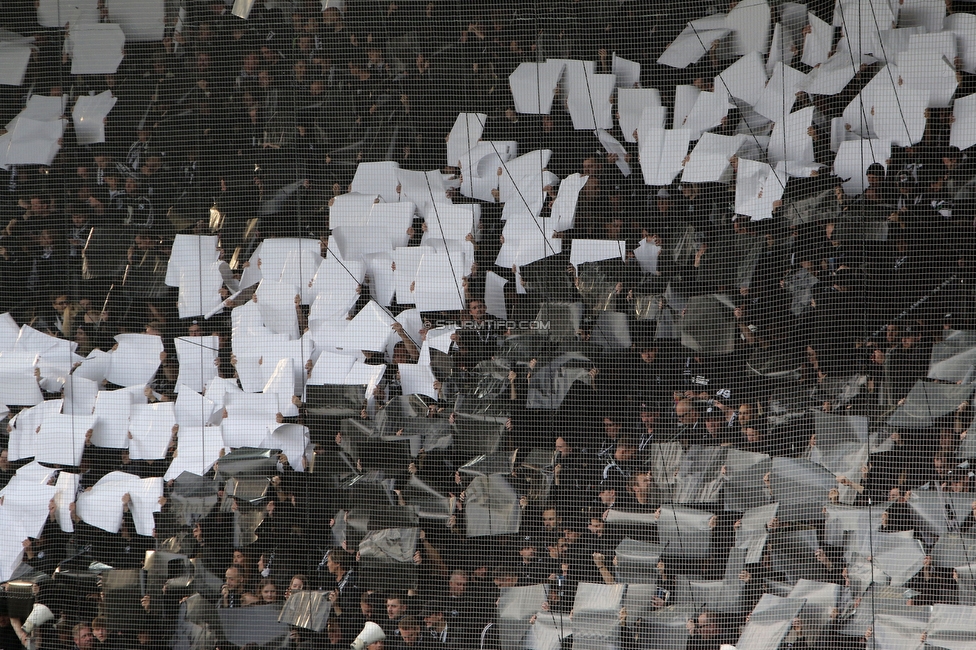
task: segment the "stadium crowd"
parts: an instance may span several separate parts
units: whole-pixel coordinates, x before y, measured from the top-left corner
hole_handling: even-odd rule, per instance
[[[7,395],[38,395],[7,404],[0,470],[0,514],[5,604],[0,616],[0,650],[349,646],[369,620],[380,625],[391,648],[591,647],[654,648],[784,647],[893,648],[910,637],[940,648],[934,612],[976,604],[976,574],[968,560],[976,533],[971,350],[976,348],[976,168],[970,151],[950,145],[956,103],[972,90],[974,71],[955,58],[956,90],[945,105],[925,108],[924,132],[882,161],[867,161],[855,190],[834,173],[831,124],[885,68],[883,59],[867,57],[839,93],[795,93],[794,112],[812,106],[810,171],[787,176],[766,220],[736,213],[736,176],[773,128],[738,98],[706,132],[743,138],[712,182],[644,183],[637,143],[615,121],[609,131],[624,153],[606,150],[592,128],[575,128],[561,85],[549,114],[520,113],[508,79],[521,64],[560,59],[592,61],[596,72],[610,74],[616,57],[641,64],[637,86],[659,90],[661,105],[674,107],[683,87],[714,93],[716,77],[737,60],[718,44],[684,69],[657,63],[688,23],[736,8],[699,2],[676,9],[633,0],[256,2],[246,21],[221,0],[166,3],[163,41],[129,43],[114,75],[72,75],[63,28],[41,27],[33,2],[5,2],[0,28],[34,38],[23,84],[0,87],[0,124],[16,118],[32,95],[75,99],[108,91],[118,100],[105,122],[105,142],[79,146],[69,120],[51,165],[7,164],[0,173],[0,371]],[[100,421],[53,440],[83,440],[77,463],[40,457],[45,422],[69,413],[106,417],[109,392],[132,395],[131,432],[112,445]],[[455,117],[481,112],[476,140],[494,144],[487,195],[474,196],[473,166],[448,159]],[[524,232],[507,224],[557,222],[557,199],[570,178],[579,179],[566,227],[548,230],[544,254],[497,263]],[[179,243],[211,248],[200,267],[219,269],[212,313],[193,309],[186,264],[170,258]],[[423,261],[393,299],[371,258],[402,274],[401,248],[447,251],[449,275],[426,277]],[[134,452],[136,406],[177,405],[160,454]],[[145,335],[159,342],[136,351],[151,367],[143,383],[97,367],[135,339],[117,335]],[[391,247],[362,250],[353,239],[386,236],[369,215],[375,204],[413,204]],[[51,491],[40,532],[17,539],[10,522],[36,482]],[[519,154],[549,150],[534,186],[510,175],[496,146],[515,142]],[[845,45],[833,3],[808,1],[799,34],[815,20],[834,26],[831,49]],[[444,234],[443,206],[468,206],[478,217],[455,243]],[[116,489],[111,517],[80,504],[110,482],[147,488]],[[207,348],[213,369],[190,387],[186,344]],[[269,413],[248,412],[233,395],[282,394]],[[361,229],[329,222],[360,197]],[[291,349],[270,360],[247,349],[259,337]],[[179,405],[194,394],[211,409],[192,424]],[[425,204],[398,170],[428,172]],[[618,255],[579,259],[596,242],[623,243]],[[380,344],[355,344],[375,319],[387,330]],[[422,311],[413,286],[454,305]],[[945,16],[973,11],[970,2],[929,2]],[[787,19],[793,3],[773,3],[771,25]],[[272,444],[285,429],[299,439],[287,449]],[[354,361],[368,380],[343,381]],[[288,284],[295,260],[312,261]],[[25,376],[36,392],[12,389]],[[81,382],[96,386],[85,402]]]

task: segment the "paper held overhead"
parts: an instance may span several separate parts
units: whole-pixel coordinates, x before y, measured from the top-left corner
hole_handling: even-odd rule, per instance
[[[767,156],[770,163],[775,163],[786,160],[802,162],[814,162],[814,150],[812,137],[809,132],[813,119],[814,107],[809,106],[787,116],[785,120],[776,123],[773,128],[767,150]]]
[[[40,0],[36,3],[38,23],[43,27],[63,27],[70,23],[72,25],[98,23],[100,18],[98,0]]]
[[[735,54],[741,56],[753,51],[765,54],[768,50],[771,19],[771,9],[766,0],[745,0],[736,3],[725,19],[726,26],[734,31]]]
[[[834,161],[833,173],[841,179],[850,179],[843,182],[844,191],[850,195],[860,195],[867,186],[866,170],[869,165],[876,162],[885,166],[887,160],[891,157],[891,146],[889,141],[875,140],[850,140],[841,143]]]
[[[105,130],[105,122],[109,113],[115,105],[117,100],[109,89],[95,96],[81,95],[76,102],[72,111],[72,117],[78,144],[87,144],[104,143],[106,139]]]
[[[509,85],[517,112],[525,114],[550,114],[556,88],[563,70],[564,64],[552,61],[541,63],[522,63],[509,75]]]
[[[661,105],[660,92],[655,89],[645,89],[619,88],[617,92],[617,106],[619,127],[624,136],[625,141],[633,143],[637,141],[634,134],[640,124],[642,114],[645,110],[649,110],[653,107],[660,107],[661,120],[657,125],[663,129],[667,111]]]
[[[469,151],[481,138],[487,118],[487,114],[477,113],[460,113],[457,118],[448,136],[447,143],[447,165],[460,167],[460,161],[465,152]]]
[[[950,145],[955,146],[962,150],[966,149],[976,143],[976,93],[955,100],[953,110],[954,120],[950,129]]]
[[[755,105],[759,101],[768,79],[759,51],[754,51],[744,55],[715,78],[715,91],[722,89],[732,97],[739,99],[751,105]]]
[[[53,161],[61,147],[64,124],[62,120],[58,118],[46,120],[39,120],[27,117],[23,112],[13,122],[10,132],[10,139],[4,160],[4,164],[39,165],[50,165]]]
[[[164,8],[164,0],[106,0],[105,5],[108,15],[108,22],[117,23],[125,34],[126,40],[131,42],[142,41],[159,41],[163,39],[165,25]]]
[[[809,32],[805,35],[801,63],[814,67],[827,61],[833,40],[833,27],[827,23],[819,19],[813,12],[809,12]]]
[[[682,174],[682,180],[688,182],[722,182],[726,180],[731,170],[731,159],[746,140],[746,136],[740,134],[733,136],[724,136],[711,133],[704,133],[692,151]]]
[[[618,88],[636,88],[640,85],[641,67],[640,63],[625,59],[613,54],[611,70],[616,79],[616,84]]]
[[[639,129],[639,139],[640,163],[645,184],[655,186],[668,186],[682,170],[682,164],[688,153],[688,149],[691,139],[691,132],[687,129],[666,130],[657,126],[653,114],[646,111]]]
[[[31,55],[31,49],[30,45],[0,42],[0,85],[21,86]]]
[[[70,49],[72,64],[71,73],[75,75],[82,74],[115,74],[124,57],[125,34],[119,24],[109,23],[94,23],[90,24],[71,24],[67,45]]]
[[[681,69],[698,62],[715,43],[733,31],[727,27],[703,30],[698,30],[689,26],[673,41],[657,60],[658,64]]]

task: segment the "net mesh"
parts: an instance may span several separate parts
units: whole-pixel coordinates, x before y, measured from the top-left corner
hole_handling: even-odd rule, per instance
[[[962,0],[745,0],[720,3],[589,0],[9,0],[0,13],[0,345],[0,649],[421,648],[425,650],[850,647],[858,648],[976,647],[972,411],[976,340],[974,295],[976,4]]]

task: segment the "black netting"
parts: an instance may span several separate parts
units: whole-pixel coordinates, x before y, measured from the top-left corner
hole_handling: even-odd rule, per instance
[[[577,650],[976,647],[976,492],[971,424],[976,363],[976,191],[976,4],[963,0],[754,0],[671,4],[638,0],[10,0],[0,10],[0,260],[0,650],[209,650],[232,648],[484,650]]]

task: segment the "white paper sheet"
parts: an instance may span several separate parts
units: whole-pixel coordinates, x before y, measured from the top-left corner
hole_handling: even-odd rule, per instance
[[[642,117],[642,125],[639,131],[640,162],[645,184],[655,186],[668,186],[682,170],[682,164],[688,152],[688,147],[691,140],[691,132],[686,129],[667,130],[649,125],[645,126]]]
[[[187,471],[200,476],[205,475],[219,459],[223,444],[221,427],[212,427],[181,425],[178,434],[178,442],[175,456],[163,477],[167,481],[177,478],[182,472]]]
[[[784,117],[792,112],[792,107],[796,100],[796,93],[803,88],[806,78],[805,74],[782,64],[777,64],[759,100],[754,107],[757,113],[775,122],[781,121]]]
[[[460,113],[456,119],[447,139],[447,156],[446,165],[460,168],[461,157],[475,145],[481,138],[487,118],[487,114],[479,113]]]
[[[439,398],[438,394],[433,385],[436,380],[430,366],[417,364],[398,364],[403,394],[408,395],[418,394],[427,396],[435,399]]]
[[[507,320],[507,311],[504,288],[509,281],[499,275],[491,271],[487,271],[485,279],[485,298],[486,312],[490,315],[502,320]]]
[[[420,311],[461,310],[465,309],[463,278],[470,274],[470,269],[465,269],[463,257],[459,252],[438,251],[424,254],[418,267],[414,294],[417,307]]]
[[[352,320],[350,326],[347,330],[348,338],[343,347],[359,350],[380,351],[384,350],[391,333],[391,327],[395,321],[392,315],[373,301],[369,301],[364,307]]]
[[[589,177],[574,173],[562,180],[556,197],[552,205],[550,213],[551,226],[555,231],[559,232],[571,229],[575,221],[575,215],[579,194],[586,183]]]
[[[165,284],[171,287],[178,287],[185,271],[193,272],[201,268],[209,267],[213,263],[218,261],[219,253],[217,249],[218,241],[218,236],[204,236],[177,234],[172,245],[170,258],[167,265]]]
[[[889,87],[888,101],[882,101],[874,106],[874,115],[873,128],[879,139],[888,140],[894,145],[906,147],[921,142],[926,126],[926,111],[929,101],[929,91],[917,90],[903,85],[896,88]]]
[[[660,274],[657,269],[658,260],[661,249],[661,247],[646,240],[642,239],[639,245],[634,251],[635,256],[644,272],[656,275]]]
[[[63,390],[64,397],[62,409],[62,414],[69,415],[88,416],[93,414],[95,403],[100,386],[97,382],[72,375],[66,380]]]
[[[194,269],[183,269],[180,278],[177,305],[180,318],[190,318],[204,315],[221,308],[225,299],[219,294],[224,281],[221,271],[222,262],[216,261],[209,265]]]
[[[175,404],[171,402],[159,402],[150,404],[136,404],[131,407],[129,430],[131,437],[129,441],[129,457],[134,460],[157,460],[165,458],[168,447],[173,435],[173,429],[176,423]]]
[[[116,471],[103,478],[90,489],[78,494],[76,502],[76,514],[82,521],[113,534],[119,533],[123,517],[123,505],[122,498],[127,492],[127,485],[116,477],[110,478]]]
[[[626,241],[575,239],[572,244],[570,255],[572,265],[576,267],[583,263],[614,259],[625,260],[626,252]]]
[[[641,67],[640,63],[621,58],[614,53],[612,57],[612,65],[611,70],[616,79],[616,84],[618,88],[628,88],[632,89],[639,86],[641,74]]]
[[[690,158],[684,168],[682,180],[688,182],[722,182],[727,176],[730,169],[730,159],[738,150],[745,140],[744,135],[724,136],[709,133],[705,133],[690,154]]]
[[[38,355],[34,353],[9,351],[0,353],[0,403],[9,406],[19,405],[32,406],[43,402],[43,397],[34,374],[34,369],[38,362]]]
[[[421,260],[425,253],[434,251],[428,247],[402,247],[395,250],[393,256],[396,266],[394,276],[397,303],[402,305],[407,304],[415,304],[415,283]]]
[[[26,534],[18,541],[18,545],[28,537],[36,538],[40,536],[48,516],[49,501],[55,497],[56,487],[52,485],[20,483],[19,482],[4,492],[2,508],[9,514],[15,513]]]
[[[955,146],[962,150],[966,149],[976,143],[976,93],[958,99],[954,102],[953,111],[954,120],[950,128],[950,146]]]
[[[397,191],[398,181],[397,175],[399,167],[398,163],[391,161],[379,161],[375,162],[362,162],[358,164],[350,188],[350,192],[366,195],[379,195],[384,202],[397,202],[400,198]]]
[[[726,69],[715,78],[715,87],[716,91],[723,89],[731,96],[752,105],[758,102],[768,80],[760,53],[756,50],[743,56],[737,61]]]
[[[41,422],[35,441],[35,457],[37,461],[61,465],[76,466],[80,465],[84,449],[87,432],[94,427],[94,416],[56,414],[47,417]]]
[[[832,26],[818,18],[813,12],[809,12],[809,20],[810,32],[805,37],[803,45],[802,63],[813,67],[827,61],[833,41],[834,30]]]
[[[174,343],[179,361],[179,374],[177,382],[177,393],[181,385],[188,387],[194,391],[202,391],[207,383],[217,376],[218,370],[216,363],[219,353],[220,340],[218,336],[197,336],[193,337],[178,337],[174,339]]]
[[[56,510],[55,515],[62,531],[68,533],[74,532],[74,522],[71,515],[70,506],[74,502],[80,481],[81,475],[67,472],[59,472],[55,487],[55,493],[54,497]]]
[[[73,25],[88,23],[96,23],[100,20],[97,0],[39,0],[37,4],[37,11],[38,23],[43,27],[63,27],[70,22]]]
[[[617,154],[617,159],[615,163],[622,175],[626,177],[631,174],[631,168],[629,163],[626,159],[628,153],[625,147],[605,130],[599,129],[596,132],[598,139],[608,154]]]
[[[134,401],[132,392],[124,390],[99,391],[95,403],[94,413],[96,420],[93,430],[92,444],[100,447],[120,449],[128,448],[128,442],[129,421]]]
[[[667,109],[661,106],[660,92],[656,89],[619,88],[617,92],[617,106],[619,127],[626,141],[632,143],[637,141],[634,137],[634,132],[640,124],[642,113],[647,109],[654,107],[660,107],[661,122],[657,126],[663,128],[667,113]]]
[[[124,387],[149,384],[153,378],[161,363],[160,355],[163,351],[163,345],[160,336],[145,334],[126,334],[118,334],[115,338],[119,346],[113,351],[108,376],[108,381]]]
[[[68,38],[70,47],[72,63],[71,74],[75,75],[86,74],[115,74],[124,57],[125,34],[119,25],[111,23],[93,23],[91,24],[72,24]]]
[[[543,63],[535,63],[523,62],[515,69],[509,77],[509,85],[513,98],[516,111],[525,114],[549,114],[553,103],[555,89],[563,70],[564,64],[548,61]]]
[[[950,31],[955,35],[958,54],[962,61],[962,69],[969,73],[976,73],[976,14],[959,12],[946,17],[943,22],[945,29]]]
[[[843,179],[850,179],[843,183],[844,191],[850,195],[860,195],[867,186],[866,168],[875,161],[884,165],[891,155],[890,142],[878,140],[851,140],[841,143],[834,162],[834,174]]]
[[[771,10],[766,0],[742,0],[736,4],[726,17],[726,26],[734,30],[735,36],[736,54],[741,56],[753,51],[757,51],[764,54],[768,51],[771,14]]]
[[[295,424],[281,424],[269,429],[268,435],[261,446],[274,449],[280,449],[287,458],[290,466],[294,471],[303,472],[305,467],[302,462],[306,448],[310,442],[308,427]]]
[[[219,408],[215,401],[193,390],[188,385],[178,386],[178,394],[175,404],[174,416],[181,432],[184,426],[192,426],[201,427],[211,425],[218,425],[222,419],[222,404]]]
[[[680,85],[675,87],[675,95],[673,115],[672,128],[682,128],[688,115],[694,106],[701,91],[699,88],[693,85]]]
[[[276,415],[278,411],[278,404],[276,395],[257,393],[252,394],[244,393],[239,394],[229,393],[224,396],[224,406],[228,413],[221,426],[224,445],[235,448],[248,446],[258,447],[266,435],[267,427],[276,424]]]
[[[7,150],[5,160],[6,164],[19,164],[50,165],[60,148],[64,127],[63,121],[59,119],[41,121],[29,118],[22,115],[16,118],[14,126],[10,131],[11,138]]]
[[[538,219],[529,217],[508,220],[503,229],[503,236],[505,240],[495,260],[495,264],[503,268],[510,268],[514,265],[522,266],[547,257],[558,254],[562,251],[562,239],[554,237],[553,225],[545,219]]]
[[[658,59],[657,63],[671,67],[683,69],[699,61],[712,46],[715,42],[723,38],[732,31],[729,27],[724,27],[716,29],[696,30],[689,27],[684,30],[668,47]]]
[[[697,97],[694,105],[689,113],[684,119],[682,128],[687,128],[691,133],[691,140],[698,140],[702,133],[718,126],[727,115],[730,108],[726,94],[722,92],[701,92]]]
[[[773,202],[781,199],[784,192],[786,180],[785,176],[781,177],[767,164],[751,160],[740,158],[737,176],[735,203],[735,210],[737,214],[750,216],[755,220],[766,219],[772,217]]]
[[[29,45],[0,42],[0,85],[21,86],[31,55],[31,49]]]
[[[574,128],[578,130],[610,129],[613,125],[611,97],[615,88],[615,77],[611,74],[595,74],[579,62],[570,62],[567,66],[567,75],[569,79],[569,93],[567,104]]]
[[[775,123],[770,138],[767,154],[768,160],[773,163],[785,160],[804,162],[814,162],[813,140],[809,133],[809,129],[812,123],[815,107],[809,106],[787,116],[785,120]]]
[[[83,95],[79,98],[71,112],[71,118],[75,126],[75,136],[80,144],[93,144],[105,141],[105,122],[116,101],[110,90],[106,91],[95,96]]]
[[[364,256],[364,261],[366,265],[371,298],[379,304],[387,307],[391,305],[395,290],[394,272],[392,268],[393,260],[392,251],[388,253],[381,253]]]
[[[106,0],[105,5],[108,12],[108,22],[119,24],[126,36],[126,40],[131,42],[144,41],[159,41],[163,39],[165,25],[164,16],[164,0]]]

